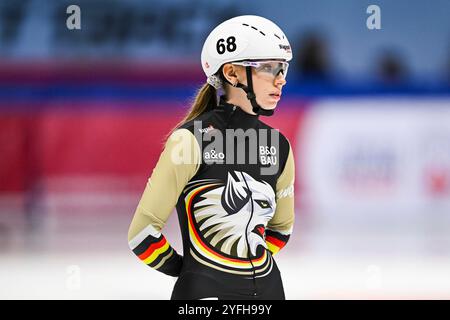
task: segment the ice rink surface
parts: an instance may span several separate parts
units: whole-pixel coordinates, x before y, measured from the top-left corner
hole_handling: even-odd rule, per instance
[[[127,247],[127,232],[132,214],[101,215],[92,213],[65,216],[51,211],[43,218],[36,231],[29,233],[21,215],[2,215],[1,221],[2,229],[0,262],[0,299],[169,299],[175,279],[149,268],[140,262]],[[315,226],[311,221],[297,219],[294,233],[288,245],[275,257],[281,272],[287,299],[450,299],[450,274],[449,235],[433,233],[433,238],[417,230],[399,229],[368,230],[353,228]],[[177,218],[174,213],[168,221],[164,233],[177,251],[182,252]]]

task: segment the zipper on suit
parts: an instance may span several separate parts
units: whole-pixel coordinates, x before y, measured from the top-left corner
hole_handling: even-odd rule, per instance
[[[226,129],[228,129],[230,121],[231,121],[231,119],[233,116],[236,110],[237,106],[233,106],[232,109],[232,110],[229,117],[228,117],[226,125]]]
[[[251,252],[248,237],[248,228],[251,221],[253,217],[254,211],[252,192],[249,187],[244,175],[242,174],[245,183],[247,188],[250,193],[251,209],[250,217],[247,223],[245,231],[246,242],[247,244],[247,249],[248,259],[252,267],[253,277],[254,290],[252,296],[255,297],[257,296],[258,289],[257,291],[256,277],[255,266],[254,268],[253,262],[251,258]],[[231,120],[237,108],[237,106],[233,106],[231,113],[227,120],[226,128],[228,128]]]
[[[246,241],[247,245],[247,249],[248,259],[252,267],[253,277],[254,288],[253,297],[256,297],[258,292],[257,288],[256,279],[255,266],[254,268],[253,262],[251,258],[251,251],[248,238],[248,228],[251,221],[253,217],[254,211],[252,192],[249,187],[246,180],[244,175],[242,173],[242,176],[245,182],[247,188],[250,193],[251,209],[250,217],[247,223],[247,225],[245,231]]]

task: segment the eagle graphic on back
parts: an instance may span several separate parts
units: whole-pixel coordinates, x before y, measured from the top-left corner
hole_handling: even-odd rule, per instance
[[[268,248],[264,239],[264,229],[274,214],[276,205],[274,192],[271,186],[265,181],[258,181],[245,172],[235,171],[228,173],[226,181],[224,185],[205,192],[201,196],[201,200],[194,205],[194,218],[203,238],[219,252],[239,258],[248,258],[248,247],[252,256],[256,256],[256,250],[259,245]]]

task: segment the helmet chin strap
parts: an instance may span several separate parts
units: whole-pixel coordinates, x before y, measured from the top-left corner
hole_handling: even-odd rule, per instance
[[[269,116],[273,115],[274,111],[272,108],[272,110],[268,110],[263,108],[257,103],[255,94],[253,90],[253,86],[251,68],[250,66],[247,66],[246,69],[247,80],[248,86],[242,85],[244,84],[239,83],[235,86],[242,89],[246,92],[248,100],[250,100],[250,102],[252,106],[252,111],[258,115]]]

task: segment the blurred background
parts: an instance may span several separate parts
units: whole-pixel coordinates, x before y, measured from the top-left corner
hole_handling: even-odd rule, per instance
[[[200,65],[200,52],[207,34],[219,23],[235,15],[258,14],[275,21],[289,38],[294,52],[284,93],[274,117],[262,119],[289,137],[296,158],[296,222],[290,242],[278,255],[277,262],[282,272],[287,299],[450,299],[450,2],[446,0],[425,1],[307,0],[283,1],[125,0],[0,0],[0,299],[168,299],[175,280],[143,265],[128,248],[127,233],[134,211],[163,146],[163,138],[182,117],[205,78]],[[182,249],[177,216],[173,213],[163,232],[179,253]],[[66,8],[74,3],[81,8],[81,30],[68,30]],[[381,29],[371,29],[374,11],[368,10],[369,5],[378,5]]]

